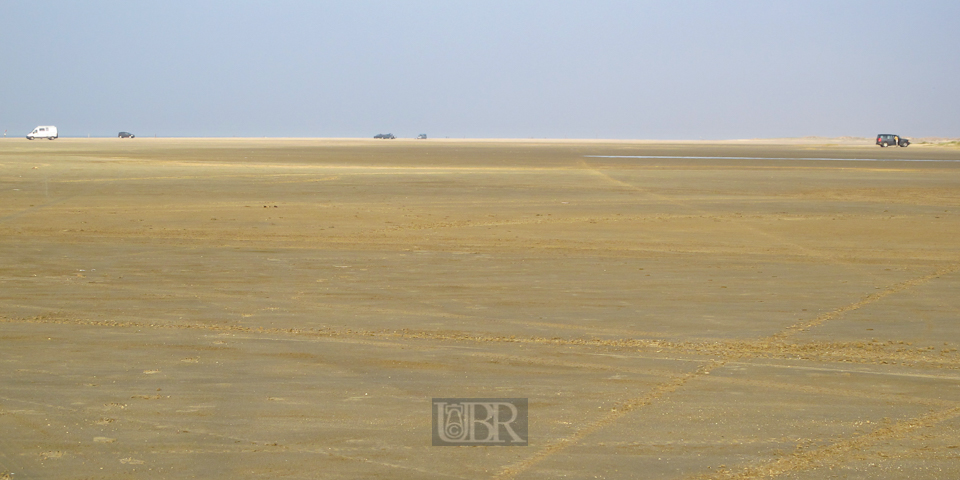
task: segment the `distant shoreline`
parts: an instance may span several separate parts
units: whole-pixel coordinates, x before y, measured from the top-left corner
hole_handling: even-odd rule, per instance
[[[431,138],[427,139],[401,138],[390,140],[376,139],[369,137],[161,137],[147,136],[130,139],[122,139],[112,136],[61,136],[57,140],[82,140],[101,141],[105,140],[129,142],[148,141],[213,141],[217,142],[230,141],[289,141],[383,143],[468,143],[569,144],[573,143],[586,144],[700,144],[815,145],[853,146],[874,145],[874,137],[819,137],[815,136],[797,137],[705,140],[683,139],[634,139],[514,138]],[[913,146],[925,145],[932,146],[960,146],[960,138],[934,137],[905,137],[911,139]],[[22,136],[7,136],[0,139],[15,141],[31,141]],[[30,142],[44,142],[44,139],[37,139]]]

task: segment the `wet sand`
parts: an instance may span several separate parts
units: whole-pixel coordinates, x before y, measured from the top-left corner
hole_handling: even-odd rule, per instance
[[[917,146],[884,149],[852,142],[691,142],[175,139],[0,140],[0,478],[559,478],[960,478],[960,197],[960,149]],[[431,447],[430,400],[434,397],[521,397],[530,399],[529,447]]]

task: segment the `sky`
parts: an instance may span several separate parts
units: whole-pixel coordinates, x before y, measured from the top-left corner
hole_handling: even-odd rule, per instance
[[[960,137],[960,1],[817,1],[394,1],[69,1],[31,2],[0,0],[0,130],[21,138],[38,125],[57,125],[62,136],[116,136],[120,130],[147,137],[366,137],[389,132],[401,137],[510,138],[712,139],[899,134],[911,137]]]

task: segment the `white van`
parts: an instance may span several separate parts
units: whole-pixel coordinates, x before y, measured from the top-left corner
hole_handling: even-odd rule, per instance
[[[46,138],[52,140],[58,137],[58,131],[56,126],[37,126],[31,133],[26,136],[27,139],[32,140],[36,138]]]

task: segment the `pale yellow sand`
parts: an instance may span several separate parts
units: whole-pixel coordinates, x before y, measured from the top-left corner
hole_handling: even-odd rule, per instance
[[[765,160],[756,157],[960,160],[960,150],[934,147],[887,148],[838,142],[681,142],[227,139],[138,139],[0,141],[0,474],[13,478],[760,478],[955,478],[960,476],[960,294],[960,162]],[[513,448],[430,447],[431,397],[527,397],[530,402],[530,446]],[[592,156],[751,157],[745,159],[601,158]]]

